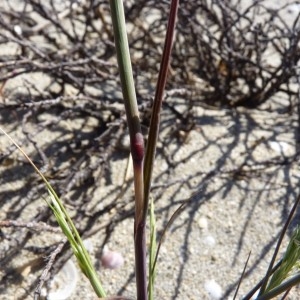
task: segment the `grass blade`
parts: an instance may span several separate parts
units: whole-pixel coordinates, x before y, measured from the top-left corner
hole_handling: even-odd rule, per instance
[[[175,29],[178,8],[179,4],[179,0],[172,0],[170,10],[170,12],[166,35],[164,48],[160,68],[156,89],[150,124],[147,147],[146,148],[144,167],[144,183],[145,187],[144,206],[144,214],[143,218],[146,219],[148,206],[153,168],[156,150],[156,147],[158,136],[160,120],[160,112],[162,103],[163,95],[166,83],[168,70],[170,62],[170,57],[172,48]]]
[[[46,178],[29,157],[21,147],[0,127],[0,131],[2,131],[24,156],[44,182],[48,190],[50,198],[50,201],[46,200],[49,206],[52,210],[63,232],[66,236],[68,240],[77,259],[79,265],[84,274],[86,275],[94,289],[95,293],[100,297],[105,297],[106,294],[99,280],[95,270],[92,265],[89,255],[86,249],[76,228],[73,223],[60,199],[53,188]]]
[[[279,268],[274,272],[266,289],[266,293],[271,290],[280,285],[285,279],[289,277],[292,271],[295,267],[298,268],[297,263],[298,261],[299,263],[300,255],[300,229],[298,225],[292,236],[284,256],[283,257],[282,262]]]
[[[281,244],[284,236],[290,223],[295,212],[297,207],[298,207],[300,200],[300,195],[298,195],[298,197],[291,210],[288,216],[288,218],[284,225],[279,238],[273,255],[266,274],[263,281],[259,294],[259,296],[263,295],[265,291],[275,262],[277,254],[278,254],[280,247]]]
[[[181,204],[172,215],[171,217],[164,228],[159,240],[158,245],[153,263],[152,271],[154,274],[154,270],[156,266],[160,249],[165,236],[167,231],[170,227],[178,215],[185,209],[189,202],[190,201],[186,201]]]
[[[291,277],[278,286],[262,295],[256,298],[256,300],[267,300],[272,299],[281,294],[289,290],[296,285],[298,285],[300,282],[300,273],[297,274]]]

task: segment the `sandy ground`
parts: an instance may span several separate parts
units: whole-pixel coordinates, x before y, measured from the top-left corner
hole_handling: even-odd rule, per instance
[[[277,108],[271,112],[261,111],[240,112],[209,110],[199,107],[194,109],[196,125],[182,141],[171,135],[171,126],[163,126],[156,165],[153,195],[155,201],[158,230],[162,229],[168,220],[182,202],[192,198],[187,207],[176,219],[166,237],[161,250],[158,265],[156,295],[158,299],[214,299],[209,295],[210,285],[217,284],[215,299],[228,299],[227,293],[232,296],[234,288],[240,275],[249,252],[251,252],[247,275],[242,284],[240,295],[244,293],[264,274],[274,248],[274,243],[295,197],[299,178],[299,170],[297,162],[290,160],[296,152],[295,133],[297,129],[296,115],[292,113],[281,114]],[[133,270],[132,216],[115,225],[107,246],[111,249],[121,253],[126,261],[122,268],[114,270],[105,270],[99,266],[99,252],[105,233],[101,226],[112,221],[116,215],[121,214],[118,210],[114,210],[97,222],[100,229],[87,240],[94,261],[98,267],[99,273],[109,294],[120,292],[127,296],[134,297],[134,282],[130,280]],[[30,282],[40,274],[33,271],[31,264],[37,257],[19,246],[19,252],[1,272],[3,277],[3,272],[8,266],[16,268],[22,278],[21,282],[7,285],[0,299],[32,299],[32,294],[25,297]],[[115,189],[123,183],[122,174],[126,166],[126,158],[112,163],[113,183],[109,186],[96,185],[99,190],[99,199],[92,199],[95,204],[103,197],[112,197],[116,193]],[[74,270],[70,266],[63,278],[72,277],[66,281],[75,289],[69,299],[93,299],[91,288],[78,272],[74,276]],[[30,243],[25,246],[48,245],[63,238],[60,234],[34,233]],[[32,212],[45,206],[43,199],[26,204],[18,220],[26,221],[30,219]],[[13,198],[6,200],[1,210],[1,220],[5,220],[16,203]],[[129,187],[123,198],[116,201],[125,201],[130,205],[133,190]],[[16,184],[2,185],[2,197],[11,189],[18,188]],[[12,243],[18,243],[18,237],[24,236],[26,229],[21,229],[19,233],[14,232]],[[166,157],[171,161],[174,167],[169,170]],[[7,241],[1,244],[3,251],[8,247]],[[282,105],[280,111],[284,109],[284,99],[280,98]],[[2,145],[8,142],[1,136]],[[162,124],[169,116],[165,113]],[[77,276],[78,280],[74,288],[74,281]],[[3,229],[4,235],[10,233]],[[296,295],[289,299],[297,299]],[[5,172],[5,166],[0,171]]]
[[[188,130],[177,130],[181,125],[168,110],[164,109],[152,191],[155,204],[157,227],[160,234],[172,215],[182,203],[187,202],[187,206],[178,216],[168,231],[161,248],[156,279],[155,299],[231,299],[248,256],[251,252],[246,274],[241,286],[238,298],[247,293],[265,273],[275,247],[275,243],[288,213],[298,194],[300,171],[295,155],[297,151],[298,115],[295,106],[291,111],[290,104],[284,94],[277,93],[271,102],[257,110],[220,110],[205,108],[196,101],[192,111],[194,127]],[[113,201],[117,204],[105,213],[85,235],[84,239],[108,295],[119,294],[135,299],[133,241],[132,232],[133,228],[132,205],[133,191],[131,174],[124,179],[129,154],[125,143],[120,146],[120,155],[110,162],[111,181],[101,178],[92,186],[88,186],[83,194],[89,200],[79,198],[75,208],[67,201],[67,207],[73,215],[79,206],[89,212],[100,210]],[[35,248],[50,246],[64,239],[60,232],[38,232],[23,228],[2,228],[0,250],[0,299],[33,299],[33,291],[47,259],[44,253],[40,254],[31,250]],[[27,183],[37,178],[18,152],[14,151],[0,166],[1,182],[0,200],[1,204],[0,221],[17,217],[16,221],[27,223],[39,212],[47,210],[42,191],[39,199],[32,200],[26,188]],[[55,278],[49,281],[50,288],[42,292],[51,300],[75,299],[96,299],[91,287],[79,270],[72,257]],[[87,132],[90,125],[96,120],[86,120],[78,119],[76,123],[59,122],[55,128],[41,132],[34,137],[40,148],[61,142],[66,137],[60,133],[60,127],[75,127]],[[103,269],[100,258],[104,243],[110,249],[121,253],[124,258],[124,266],[114,270]],[[1,126],[18,141],[23,140],[25,136],[18,123],[9,122],[8,116],[1,115]],[[174,97],[168,100],[174,102],[181,111],[189,110],[183,99]],[[5,153],[9,146],[9,141],[1,134],[0,139],[0,150]],[[295,288],[287,299],[300,299],[300,291]],[[34,147],[25,143],[24,148],[29,155],[35,155]],[[28,124],[29,130],[36,129],[34,124]],[[54,116],[46,115],[46,119]],[[296,215],[294,226],[298,219]]]

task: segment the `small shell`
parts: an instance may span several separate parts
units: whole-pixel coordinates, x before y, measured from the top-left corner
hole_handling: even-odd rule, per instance
[[[77,268],[73,261],[70,258],[65,264],[60,271],[54,278],[51,283],[51,289],[47,297],[48,300],[65,300],[69,299],[76,288],[78,279],[78,273]],[[46,295],[46,291],[43,291],[42,294]]]
[[[204,287],[207,292],[210,296],[210,299],[218,300],[221,299],[222,295],[223,292],[221,287],[216,281],[212,279],[213,280],[207,280],[204,285]]]
[[[108,250],[104,251],[101,257],[101,263],[104,268],[111,269],[116,269],[120,267],[124,264],[124,259],[122,255],[118,252],[110,251],[111,250]]]

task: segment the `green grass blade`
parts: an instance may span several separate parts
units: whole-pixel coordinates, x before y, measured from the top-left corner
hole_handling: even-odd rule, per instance
[[[292,271],[299,267],[300,253],[300,229],[298,225],[297,227],[294,231],[286,251],[283,257],[282,262],[280,266],[274,273],[272,276],[268,285],[265,292],[266,293],[273,289],[277,287],[286,279],[290,276]]]
[[[275,250],[270,263],[266,274],[263,280],[259,294],[259,296],[263,295],[265,291],[269,281],[271,273],[272,273],[273,267],[282,242],[284,236],[295,212],[300,202],[300,195],[298,195],[297,199],[293,205],[291,210],[281,232],[278,240],[276,246]]]
[[[278,286],[277,286],[273,289],[256,298],[256,300],[266,300],[273,299],[277,296],[292,288],[300,283],[300,273],[296,274],[297,275],[292,276],[286,280]]]
[[[88,253],[75,226],[74,225],[65,208],[60,199],[51,185],[46,178],[20,146],[1,128],[0,129],[17,148],[24,156],[38,174],[42,179],[46,186],[49,192],[50,200],[46,200],[49,206],[52,210],[56,218],[59,225],[66,236],[68,240],[77,259],[79,265],[84,274],[86,275],[94,289],[95,293],[100,297],[105,297],[106,294],[99,280],[95,270],[92,264]]]

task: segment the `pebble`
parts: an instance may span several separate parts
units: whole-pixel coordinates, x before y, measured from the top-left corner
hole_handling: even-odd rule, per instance
[[[209,235],[205,237],[204,240],[204,241],[206,245],[211,247],[215,246],[216,242],[215,238],[213,236]]]
[[[214,280],[213,279],[211,280],[207,280],[204,285],[204,287],[207,292],[210,296],[210,299],[212,299],[216,300],[221,299],[222,295],[222,289],[220,285]]]
[[[200,219],[199,217],[198,224],[201,229],[207,229],[208,227],[208,222],[206,218],[205,217],[201,217]]]

